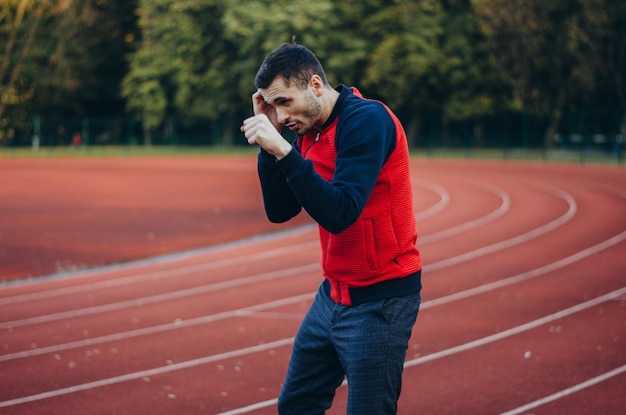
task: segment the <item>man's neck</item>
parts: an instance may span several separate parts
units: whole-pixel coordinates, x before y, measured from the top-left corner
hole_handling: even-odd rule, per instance
[[[329,87],[324,89],[324,93],[321,98],[322,100],[322,111],[320,115],[320,122],[318,126],[317,126],[320,131],[325,124],[326,124],[336,104],[340,94],[338,91]]]

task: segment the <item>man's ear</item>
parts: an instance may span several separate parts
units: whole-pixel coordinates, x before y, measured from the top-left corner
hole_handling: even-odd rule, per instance
[[[323,81],[319,75],[315,74],[314,73],[309,80],[309,85],[312,89],[315,95],[319,97],[322,93],[322,89],[323,90],[325,86]]]

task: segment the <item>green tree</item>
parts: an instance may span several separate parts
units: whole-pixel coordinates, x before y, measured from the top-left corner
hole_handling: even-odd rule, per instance
[[[495,114],[510,106],[512,97],[509,84],[504,75],[491,60],[487,42],[480,28],[478,17],[473,8],[470,0],[444,0],[442,3],[444,11],[443,25],[446,29],[441,37],[441,53],[440,72],[443,76],[445,88],[442,94],[445,100],[442,104],[443,122],[472,120],[474,126],[471,137],[475,146],[481,146],[483,142],[483,127],[482,120],[485,116]]]
[[[2,119],[9,107],[15,108],[29,101],[33,95],[32,79],[28,77],[31,62],[37,46],[35,41],[40,27],[44,18],[52,11],[52,4],[48,1],[34,2],[26,0],[5,0],[0,3],[0,43],[2,53],[0,64],[0,119]]]
[[[387,3],[384,7],[362,10],[362,21],[368,32],[363,34],[363,38],[368,40],[364,50],[367,51],[362,82],[364,88],[372,91],[397,112],[405,115],[409,139],[411,143],[415,143],[420,126],[421,116],[420,110],[441,107],[443,100],[441,93],[444,87],[444,77],[441,71],[444,56],[441,49],[441,38],[444,32],[443,21],[443,10],[438,0],[426,0],[418,2],[407,0]]]
[[[131,58],[131,68],[123,83],[123,93],[127,100],[127,107],[142,121],[147,132],[165,125],[168,118],[175,116],[191,123],[199,119],[225,119],[227,127],[237,123],[236,115],[250,112],[250,98],[254,90],[254,75],[265,54],[282,42],[286,42],[295,34],[304,42],[316,43],[328,27],[326,23],[332,19],[328,12],[331,8],[328,2],[290,1],[256,1],[182,0],[175,2],[160,0],[140,0],[140,26],[142,33],[141,45]],[[222,143],[232,144],[236,138],[233,129],[225,129],[222,134]]]
[[[282,43],[295,41],[312,49],[324,63],[331,49],[333,48],[332,35],[339,21],[331,1],[323,0],[312,2],[305,0],[259,0],[255,1],[235,0],[230,2],[222,20],[224,27],[224,38],[232,47],[232,60],[224,66],[230,77],[216,77],[212,78],[214,88],[220,88],[233,92],[228,101],[240,113],[247,115],[251,113],[251,96],[254,91],[254,77],[265,55]],[[332,79],[335,74],[331,71],[327,75]]]
[[[229,5],[222,20],[224,24],[224,37],[231,44],[236,46],[235,57],[238,63],[233,68],[237,75],[238,81],[235,85],[240,95],[245,94],[248,102],[254,87],[253,82],[255,74],[265,55],[282,43],[295,41],[308,47],[318,54],[321,60],[325,60],[325,56],[332,47],[331,32],[335,29],[339,21],[333,10],[332,2],[325,0],[312,2],[305,0],[258,0],[254,1],[240,0],[233,0]]]
[[[38,80],[34,108],[45,113],[65,116],[108,115],[124,113],[120,94],[119,85],[127,67],[125,56],[131,49],[136,34],[134,13],[136,5],[134,1],[116,2],[97,0],[61,0],[58,7],[64,6],[46,21],[46,26],[38,43],[42,45],[40,66],[45,70],[45,76]]]
[[[474,0],[474,4],[481,17],[482,28],[489,41],[491,51],[499,67],[507,74],[514,89],[516,108],[521,111],[531,112],[549,118],[550,122],[545,135],[546,146],[556,132],[563,116],[563,111],[568,103],[578,103],[595,88],[596,62],[600,59],[598,45],[608,21],[608,13],[603,0],[559,0],[555,1],[531,0],[520,0],[513,2],[506,0]]]
[[[173,110],[177,81],[182,77],[180,74],[188,63],[176,55],[180,53],[184,56],[199,48],[194,23],[184,6],[189,4],[188,0],[175,3],[161,0],[140,0],[138,10],[141,33],[141,43],[131,57],[129,73],[125,77],[122,83],[122,93],[126,100],[126,107],[141,120],[144,131],[144,145],[152,145],[152,131],[161,126],[169,112]]]
[[[619,130],[622,137],[626,139],[626,23],[626,3],[622,0],[606,0],[605,8],[608,12],[608,23],[601,40],[598,48],[601,54],[601,58],[597,63],[597,85],[595,99],[599,106],[611,105],[615,100],[621,111],[621,124]]]
[[[108,2],[100,0],[1,0],[0,5],[0,49],[2,54],[0,64],[0,120],[11,120],[13,124],[26,121],[28,115],[45,113],[50,116],[77,116],[120,113],[121,104],[119,85],[122,75],[126,71],[125,56],[132,42],[134,34],[134,1],[120,2]]]

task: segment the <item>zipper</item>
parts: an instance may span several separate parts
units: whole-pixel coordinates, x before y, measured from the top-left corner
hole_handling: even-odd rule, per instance
[[[313,143],[310,144],[304,152],[303,154],[303,158],[306,158],[306,156],[308,152],[311,148],[314,145],[319,141],[321,132],[319,131],[318,130],[316,137],[313,142]]]

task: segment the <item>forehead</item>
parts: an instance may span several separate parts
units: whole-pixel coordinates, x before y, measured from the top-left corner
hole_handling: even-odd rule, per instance
[[[296,86],[292,83],[288,85],[284,78],[279,76],[275,78],[273,82],[266,88],[261,90],[261,94],[266,102],[271,103],[280,100],[292,98],[301,92]]]

